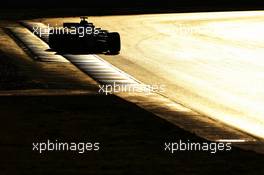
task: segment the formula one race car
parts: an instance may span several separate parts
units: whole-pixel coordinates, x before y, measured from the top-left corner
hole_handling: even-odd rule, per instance
[[[88,22],[86,17],[81,17],[80,23],[63,23],[63,27],[57,28],[52,27],[49,31],[49,42],[50,48],[57,51],[68,52],[83,52],[96,53],[117,54],[121,51],[121,44],[120,37],[119,33],[115,32],[110,32],[106,30],[102,30],[101,28],[96,28],[93,24]]]

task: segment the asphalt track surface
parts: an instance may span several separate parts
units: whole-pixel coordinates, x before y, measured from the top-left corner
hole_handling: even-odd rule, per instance
[[[194,141],[199,140],[196,136],[164,121],[132,104],[112,96],[95,95],[94,83],[88,76],[80,75],[82,71],[75,71],[72,64],[62,59],[54,59],[48,55],[38,53],[39,58],[29,57],[27,61],[32,61],[36,66],[40,64],[42,69],[35,69],[26,66],[27,75],[30,74],[33,79],[41,73],[43,78],[53,84],[54,89],[50,87],[46,90],[24,90],[14,91],[2,91],[0,95],[2,96],[1,115],[9,117],[2,117],[3,139],[1,149],[3,159],[1,165],[3,172],[16,174],[20,172],[28,174],[50,173],[65,174],[65,172],[71,172],[95,174],[123,174],[131,172],[142,174],[217,174],[229,173],[234,174],[261,174],[262,169],[263,156],[250,151],[241,150],[234,147],[233,152],[220,152],[215,156],[200,152],[180,152],[172,156],[163,151],[161,145],[164,140],[176,141],[180,138]],[[40,136],[44,138],[79,139],[90,140],[92,137],[103,141],[103,149],[101,153],[82,156],[74,155],[70,153],[52,153],[42,156],[34,154],[28,146]],[[6,46],[1,49],[14,54],[7,54],[11,58],[15,57],[14,48],[11,44],[5,41]],[[160,111],[155,105],[157,98],[151,98],[145,106],[154,108]],[[172,119],[182,119],[186,125],[186,117],[173,112],[176,116]],[[172,114],[172,111],[165,110],[165,114]],[[58,89],[66,86],[70,89]],[[17,59],[24,60],[24,58],[18,56]],[[158,101],[160,108],[164,105]],[[47,47],[39,45],[42,49]],[[38,47],[34,49],[40,51]],[[72,84],[72,89],[68,86]]]
[[[99,55],[103,58],[122,70],[147,84],[154,85],[166,85],[166,91],[162,93],[169,98],[195,111],[225,123],[260,138],[264,138],[264,100],[263,102],[264,71],[263,50],[264,38],[262,33],[263,25],[264,12],[260,11],[253,11],[249,12],[194,13],[178,14],[146,15],[119,16],[97,17],[91,17],[88,19],[96,24],[94,25],[113,31],[118,31],[122,37],[122,51],[120,55],[116,56]],[[42,19],[41,21],[47,24],[58,24],[68,21],[78,21],[78,18]]]

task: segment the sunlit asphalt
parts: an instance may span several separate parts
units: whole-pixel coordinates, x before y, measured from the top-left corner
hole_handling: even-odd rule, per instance
[[[95,17],[91,17],[90,20],[100,27],[114,31],[120,32],[122,39],[122,51],[120,55],[115,56],[99,55],[103,58],[124,71],[132,75],[141,81],[147,84],[166,85],[166,90],[163,94],[171,99],[184,105],[202,114],[203,114],[258,137],[264,138],[264,33],[264,12],[260,11],[256,12],[233,12],[211,13],[169,14],[121,16]],[[78,18],[42,19],[41,21],[47,24],[59,24],[65,21],[78,21]]]

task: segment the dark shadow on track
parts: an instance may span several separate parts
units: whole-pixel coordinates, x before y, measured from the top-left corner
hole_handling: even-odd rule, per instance
[[[219,152],[215,154],[211,154],[207,152],[177,152],[173,155],[164,151],[164,142],[176,142],[180,140],[198,142],[206,142],[206,141],[175,126],[138,107],[115,96],[85,95],[87,96],[34,96],[0,97],[0,135],[1,139],[0,150],[1,158],[0,162],[1,172],[5,174],[39,174],[44,172],[46,174],[63,174],[73,172],[77,174],[150,174],[156,175],[167,174],[194,174],[198,175],[217,174],[245,174],[264,173],[263,163],[264,161],[264,156],[249,151],[245,151],[235,148],[230,152]],[[32,142],[44,142],[48,139],[52,141],[57,140],[61,142],[100,142],[100,151],[81,154],[74,152],[46,152],[42,154],[32,151]]]

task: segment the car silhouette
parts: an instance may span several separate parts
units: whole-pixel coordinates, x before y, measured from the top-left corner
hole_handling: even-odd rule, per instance
[[[89,23],[86,19],[88,17],[81,17],[80,23],[63,23],[63,27],[50,29],[49,34],[49,45],[51,49],[62,52],[78,52],[97,53],[114,54],[118,54],[121,49],[121,42],[119,33],[115,32],[110,32],[106,30],[102,30],[101,28],[96,28],[93,23]]]

